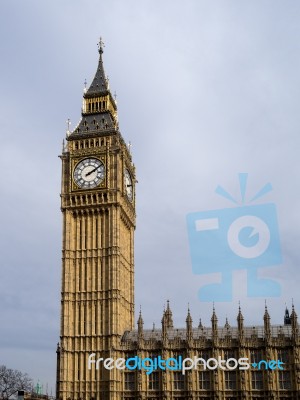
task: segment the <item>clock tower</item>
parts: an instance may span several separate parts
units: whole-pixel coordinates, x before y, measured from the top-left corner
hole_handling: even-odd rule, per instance
[[[135,219],[135,171],[130,152],[123,139],[118,126],[116,101],[111,94],[104,70],[102,57],[103,53],[103,44],[100,39],[99,48],[99,62],[95,76],[89,88],[84,90],[81,120],[75,129],[67,132],[67,143],[61,156],[62,164],[61,206],[63,221],[61,311],[60,342],[57,349],[57,398],[63,400],[72,399],[115,399],[113,392],[121,390],[120,376],[113,371],[101,368],[97,371],[88,369],[88,357],[92,352],[103,358],[113,357],[124,332],[132,330],[134,325],[134,241]]]

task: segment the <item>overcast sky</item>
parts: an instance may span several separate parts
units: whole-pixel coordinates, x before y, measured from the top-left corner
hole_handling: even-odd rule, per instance
[[[189,302],[195,326],[201,317],[204,325],[210,325],[212,303],[198,301],[197,292],[205,282],[218,282],[218,274],[207,276],[193,274],[187,237],[186,216],[190,212],[220,209],[235,206],[214,192],[219,184],[238,197],[238,172],[249,172],[248,195],[252,196],[268,181],[274,189],[257,203],[276,203],[284,264],[262,269],[261,273],[278,281],[282,288],[281,297],[267,299],[272,323],[282,324],[285,302],[290,307],[293,297],[296,308],[300,313],[299,278],[299,238],[300,214],[299,210],[300,50],[300,3],[295,1],[252,1],[150,0],[28,1],[2,0],[0,6],[1,64],[0,121],[1,125],[0,168],[1,173],[0,290],[0,363],[27,372],[54,392],[56,344],[59,338],[59,317],[61,262],[60,161],[61,143],[65,135],[67,118],[71,119],[73,129],[79,120],[84,80],[91,82],[97,67],[97,43],[101,35],[105,43],[104,61],[112,92],[117,91],[120,127],[123,137],[132,143],[132,152],[137,171],[137,223],[135,249],[136,273],[136,310],[141,304],[146,327],[159,326],[165,301],[170,299],[176,326],[184,326]],[[264,298],[246,298],[246,272],[235,271],[233,281],[233,302],[215,303],[220,325],[224,325],[227,315],[230,324],[235,325],[239,299],[247,324],[262,324]]]

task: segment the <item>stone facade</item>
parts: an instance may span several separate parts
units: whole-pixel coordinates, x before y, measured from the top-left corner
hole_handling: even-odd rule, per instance
[[[139,317],[137,330],[125,333],[122,339],[120,350],[125,358],[131,357],[136,354],[141,358],[162,356],[163,359],[183,357],[192,359],[201,357],[206,360],[220,357],[225,360],[232,358],[248,358],[253,364],[258,363],[262,360],[281,360],[284,364],[283,370],[277,368],[273,370],[266,368],[266,364],[262,362],[260,368],[251,367],[246,370],[231,370],[218,368],[214,370],[204,369],[201,362],[198,368],[187,371],[185,375],[176,371],[155,371],[155,378],[140,371],[134,372],[123,372],[124,391],[119,398],[123,399],[191,399],[195,400],[206,399],[254,399],[298,399],[300,391],[299,353],[300,347],[297,317],[294,308],[288,321],[281,326],[270,325],[270,318],[266,308],[263,326],[244,326],[244,320],[240,308],[237,317],[237,327],[230,327],[227,321],[224,327],[218,327],[216,313],[212,312],[211,327],[205,327],[200,323],[197,328],[193,328],[190,313],[188,312],[185,329],[177,329],[173,327],[169,304],[162,318],[162,329],[144,330],[142,316]]]
[[[83,96],[82,118],[73,132],[67,131],[67,145],[63,144],[62,169],[61,206],[63,218],[62,279],[60,341],[57,348],[57,399],[66,400],[195,399],[299,399],[300,385],[299,353],[300,349],[297,316],[293,308],[291,316],[287,315],[283,326],[271,326],[267,308],[264,317],[264,326],[246,327],[240,309],[237,318],[237,327],[230,327],[227,321],[223,328],[218,326],[214,310],[211,327],[193,327],[192,318],[188,310],[185,329],[174,329],[171,309],[169,303],[163,314],[161,329],[144,330],[142,315],[139,316],[137,330],[134,330],[134,240],[135,218],[135,170],[130,152],[130,146],[126,145],[119,130],[116,101],[111,94],[104,70],[102,58],[103,48],[101,40],[99,46],[99,63],[94,80]],[[143,370],[107,369],[100,364],[99,369],[89,368],[88,359],[93,352],[96,358],[147,358],[186,358],[201,357],[206,360],[221,357],[225,359],[248,357],[252,363],[262,360],[280,359],[284,364],[284,370],[256,369],[239,370],[221,369],[209,370],[201,368],[186,371],[184,376],[180,370],[157,370],[148,375]]]

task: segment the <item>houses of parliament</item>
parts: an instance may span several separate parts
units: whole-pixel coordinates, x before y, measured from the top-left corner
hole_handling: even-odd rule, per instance
[[[136,172],[131,153],[122,136],[119,127],[116,102],[110,91],[103,64],[103,42],[99,41],[99,60],[95,76],[90,86],[84,90],[81,120],[73,131],[67,130],[67,140],[60,157],[62,161],[61,206],[63,220],[62,245],[62,272],[60,338],[57,348],[57,378],[56,399],[61,400],[217,400],[266,400],[300,399],[300,351],[299,330],[296,311],[293,306],[291,313],[286,309],[283,324],[279,326],[272,325],[267,308],[262,312],[263,322],[262,326],[246,326],[240,306],[237,312],[237,326],[219,326],[217,316],[213,309],[210,326],[194,323],[188,309],[184,328],[174,328],[171,307],[169,301],[163,313],[160,328],[144,329],[144,321],[140,311],[136,325],[134,311],[134,234],[136,222],[135,203]],[[155,368],[150,372],[133,364],[138,360],[145,360],[147,366],[154,360],[171,360],[168,368]],[[176,360],[198,360],[196,367],[184,371]],[[248,368],[240,368],[235,360],[248,360]]]

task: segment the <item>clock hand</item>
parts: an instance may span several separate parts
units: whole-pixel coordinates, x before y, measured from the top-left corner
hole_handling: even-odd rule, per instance
[[[89,172],[85,174],[85,178],[86,177],[88,176],[97,170],[100,166],[99,166],[95,168]]]

